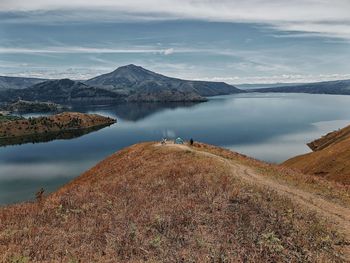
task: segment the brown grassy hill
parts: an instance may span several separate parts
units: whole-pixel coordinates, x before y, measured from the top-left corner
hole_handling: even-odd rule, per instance
[[[232,152],[200,143],[193,147],[172,145],[160,146],[154,143],[144,143],[129,147],[109,157],[47,198],[40,198],[34,203],[26,203],[0,208],[0,262],[94,262],[321,262],[345,262],[349,252],[347,244],[350,234],[350,212],[349,189],[310,176],[306,176],[260,162]]]
[[[350,138],[350,125],[346,127],[329,133],[324,136],[309,143],[308,144],[309,147],[314,151],[322,150],[323,149],[327,147],[347,139],[348,138]]]
[[[18,119],[0,122],[0,139],[26,136],[50,133],[55,132],[64,131],[68,131],[84,129],[111,124],[115,122],[115,120],[108,117],[101,116],[96,114],[86,114],[74,112],[65,112],[62,113],[45,117],[41,117],[25,119]]]
[[[298,156],[290,159],[283,163],[282,165],[299,170],[305,173],[321,176],[327,179],[337,181],[345,184],[350,185],[350,125],[344,128],[330,133],[308,144],[314,152]]]

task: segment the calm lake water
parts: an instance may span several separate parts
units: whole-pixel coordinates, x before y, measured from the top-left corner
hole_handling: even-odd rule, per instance
[[[43,143],[9,146],[0,148],[0,204],[6,204],[33,199],[35,192],[42,187],[48,192],[56,189],[117,150],[135,143],[154,140],[160,140],[163,136],[172,137],[180,136],[186,139],[192,138],[199,141],[224,147],[270,162],[277,163],[299,154],[309,152],[306,143],[328,132],[345,126],[350,123],[350,96],[294,94],[262,94],[256,93],[216,97],[212,98],[208,102],[197,104],[138,104],[74,109],[84,112],[107,115],[118,119],[118,123],[98,131],[71,140],[59,140]]]

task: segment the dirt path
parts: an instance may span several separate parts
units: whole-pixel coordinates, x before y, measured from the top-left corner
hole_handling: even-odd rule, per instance
[[[174,147],[185,150],[189,150],[198,154],[213,158],[222,162],[230,168],[232,175],[245,181],[252,184],[266,187],[276,192],[280,195],[285,196],[289,198],[300,205],[318,213],[321,217],[328,219],[336,228],[341,233],[345,235],[348,244],[344,252],[346,255],[346,260],[350,260],[350,209],[324,199],[316,194],[310,193],[289,185],[283,184],[258,173],[251,168],[238,163],[232,160],[226,159],[221,156],[204,151],[197,150],[194,148],[184,145],[166,144],[167,147]]]

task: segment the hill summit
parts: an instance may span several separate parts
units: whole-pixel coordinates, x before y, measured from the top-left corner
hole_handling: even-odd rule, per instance
[[[137,66],[133,64],[130,64],[125,66],[121,66],[112,72],[95,77],[85,82],[91,85],[96,85],[109,86],[107,85],[116,86],[120,85],[123,86],[129,86],[129,87],[144,81],[155,81],[164,80],[167,78],[160,74],[147,70],[140,66]]]

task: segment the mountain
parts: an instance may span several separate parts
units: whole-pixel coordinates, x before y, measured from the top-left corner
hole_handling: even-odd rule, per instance
[[[123,66],[110,73],[101,75],[84,82],[87,84],[93,86],[101,87],[118,92],[119,93],[126,94],[141,93],[139,94],[147,93],[156,94],[161,90],[167,94],[173,91],[189,93],[193,95],[196,94],[204,97],[220,95],[224,95],[243,92],[243,91],[235,87],[222,82],[192,81],[168,77],[131,64],[132,65]]]
[[[66,104],[69,103],[106,103],[118,101],[131,102],[201,102],[206,101],[208,96],[224,95],[245,92],[235,87],[222,82],[191,81],[167,77],[134,65],[128,65],[119,68],[110,73],[98,76],[84,82],[66,79],[45,81],[37,79],[9,78],[3,87],[7,89],[0,90],[0,102],[12,102],[19,98],[27,100],[49,101]],[[30,83],[40,82],[31,86]]]
[[[308,144],[308,145],[314,152],[298,156],[290,159],[283,163],[282,165],[295,169],[297,169],[305,173],[319,176],[345,184],[350,185],[350,125],[344,128],[330,133]]]
[[[0,76],[0,90],[11,89],[22,89],[27,88],[38,83],[46,81],[46,79],[34,78],[13,77],[4,76]]]
[[[291,174],[284,169],[257,161],[227,150],[199,143],[192,146],[168,144],[163,146],[151,142],[134,145],[112,155],[55,192],[46,196],[43,188],[36,193],[36,201],[13,205],[0,208],[0,262],[112,262],[151,262],[349,262],[350,214],[348,190],[330,182],[322,182],[312,177],[299,174]]]
[[[60,103],[65,104],[80,103],[84,104],[89,103],[89,104],[108,103],[124,100],[124,96],[104,89],[89,86],[81,82],[75,81],[68,79],[63,79],[59,80],[51,80],[39,83],[29,88],[21,89],[13,89],[2,91],[0,91],[0,101],[5,102],[17,101],[19,99],[30,101],[40,101]]]
[[[278,87],[268,88],[254,89],[248,91],[252,92],[267,92],[290,93],[300,93],[319,94],[323,94],[346,95],[350,95],[350,80],[339,80],[337,81],[333,81],[321,82],[305,84],[290,86],[284,86]]]

